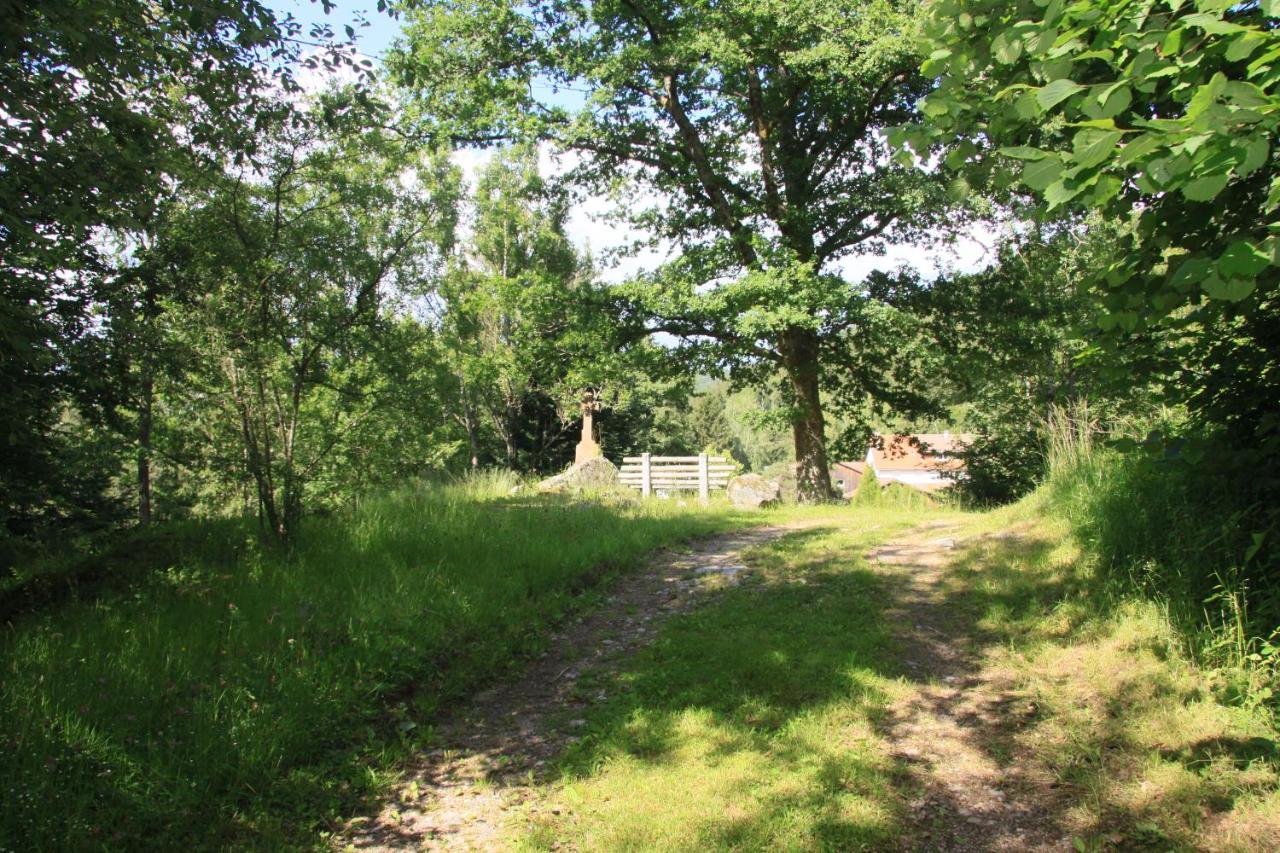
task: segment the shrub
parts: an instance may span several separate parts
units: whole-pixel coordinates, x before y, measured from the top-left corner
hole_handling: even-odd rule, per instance
[[[881,503],[882,498],[880,482],[874,470],[869,465],[865,470],[850,502],[857,505],[877,505]]]
[[[961,499],[978,506],[991,506],[1011,502],[1032,491],[1044,476],[1046,460],[1042,434],[1036,430],[1022,428],[981,435],[957,455],[965,462],[965,469],[955,474],[955,488]]]
[[[1042,512],[1065,517],[1095,563],[1096,581],[1110,595],[1135,594],[1162,602],[1198,653],[1216,663],[1238,666],[1257,661],[1280,624],[1280,560],[1271,544],[1280,533],[1280,513],[1264,499],[1265,480],[1246,464],[1248,458],[1224,449],[1217,435],[1180,424],[1165,424],[1143,443],[1124,439],[1116,443],[1127,451],[1102,446],[1086,417],[1058,412],[1048,425],[1049,475],[1037,495]]]

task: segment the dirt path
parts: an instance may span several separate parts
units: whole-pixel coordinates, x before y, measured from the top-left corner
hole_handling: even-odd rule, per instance
[[[1018,751],[1012,734],[1035,712],[1035,704],[1017,690],[1010,677],[982,662],[978,638],[946,593],[946,569],[955,555],[954,527],[940,522],[869,552],[881,571],[891,576],[896,594],[888,618],[901,628],[902,662],[918,686],[890,708],[883,730],[893,745],[894,756],[907,764],[913,795],[906,848],[915,850],[980,851],[1072,850],[1071,839],[1055,823],[1062,806],[1052,780],[1037,774]]]
[[[535,794],[547,764],[575,739],[583,709],[607,697],[591,686],[597,673],[606,672],[651,640],[661,620],[690,607],[700,590],[738,581],[747,568],[738,563],[741,552],[780,537],[799,526],[760,528],[708,539],[682,552],[661,552],[644,567],[619,579],[603,606],[554,636],[550,649],[517,679],[482,692],[439,727],[442,747],[424,756],[376,818],[352,821],[342,842],[358,849],[490,850],[499,848],[510,822],[536,819]]]

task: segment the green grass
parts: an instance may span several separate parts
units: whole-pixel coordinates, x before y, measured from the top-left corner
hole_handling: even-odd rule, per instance
[[[882,722],[887,704],[911,699],[925,684],[899,667],[892,631],[882,615],[895,593],[892,570],[867,565],[867,548],[937,514],[854,507],[816,529],[794,534],[746,557],[759,571],[748,584],[714,593],[702,607],[669,621],[657,641],[605,686],[609,699],[587,715],[587,735],[562,758],[559,779],[544,789],[532,823],[512,824],[513,844],[526,849],[637,850],[821,850],[892,849],[921,842],[910,803],[921,791],[913,770],[893,758]],[[1019,778],[1032,780],[1023,795],[1044,807],[1049,837],[1068,837],[1079,850],[1272,850],[1280,832],[1280,754],[1274,722],[1264,708],[1234,701],[1221,690],[1221,674],[1194,661],[1167,609],[1134,593],[1122,595],[1097,578],[1097,565],[1066,519],[1043,514],[1051,504],[1042,496],[995,513],[946,515],[961,522],[960,545],[941,594],[949,625],[974,648],[976,672],[1010,702],[1008,716],[972,730],[972,742],[1000,767],[1017,762]]]
[[[750,553],[746,561],[758,570],[744,584],[714,593],[714,600],[670,622],[657,640],[605,687],[610,698],[587,716],[586,736],[563,758],[563,779],[544,795],[562,814],[536,826],[519,844],[537,850],[560,844],[583,850],[844,849],[891,846],[901,830],[902,808],[895,782],[897,771],[875,724],[879,712],[900,688],[893,641],[881,616],[884,600],[893,593],[864,560],[865,549],[920,520],[921,513],[899,510],[829,509],[814,515],[826,522]]]
[[[494,488],[482,485],[415,488],[365,503],[353,513],[311,522],[293,554],[264,550],[247,527],[218,525],[219,536],[182,535],[148,557],[166,561],[88,590],[71,585],[68,595],[14,616],[0,638],[0,849],[63,849],[288,846],[357,809],[383,787],[397,757],[428,736],[436,708],[538,651],[551,622],[592,602],[594,587],[656,546],[761,520],[717,504],[705,509],[668,502],[610,504],[499,497]]]
[[[1138,448],[1123,453],[1104,447],[1079,425],[1088,423],[1088,412],[1057,413],[1050,429],[1049,477],[1029,502],[1039,513],[1062,521],[1091,564],[1090,580],[1094,594],[1120,600],[1132,597],[1153,601],[1169,614],[1189,652],[1205,664],[1250,670],[1239,689],[1260,702],[1280,693],[1280,651],[1272,646],[1280,631],[1280,550],[1274,546],[1280,531],[1280,514],[1263,489],[1266,473],[1245,467],[1248,457],[1224,451],[1213,439],[1176,425],[1168,429],[1188,434],[1170,447],[1184,446],[1180,453],[1156,455]]]
[[[887,493],[877,505],[738,513],[721,504],[600,502],[507,497],[497,483],[409,489],[312,524],[293,554],[265,551],[246,526],[174,528],[152,540],[126,574],[68,586],[54,599],[31,598],[0,636],[0,849],[314,847],[341,818],[373,811],[404,758],[434,740],[430,725],[439,710],[540,652],[552,625],[572,611],[596,605],[600,587],[658,545],[750,524],[801,518],[817,523],[745,557],[758,570],[741,585],[709,592],[702,605],[663,624],[657,641],[598,687],[609,697],[587,714],[586,736],[562,757],[560,779],[542,792],[547,815],[514,842],[534,850],[565,842],[582,849],[880,849],[898,846],[912,831],[912,773],[892,757],[882,723],[884,709],[922,686],[902,668],[884,606],[895,594],[892,572],[866,563],[867,549],[940,512]],[[985,514],[945,513],[963,523],[962,544],[946,580],[945,604],[957,631],[972,639],[982,671],[1018,696],[1016,720],[980,733],[983,750],[1041,780],[1052,821],[1084,849],[1267,849],[1280,834],[1280,750],[1268,708],[1237,688],[1232,669],[1211,667],[1188,643],[1176,610],[1142,585],[1117,582],[1117,564],[1100,562],[1085,497],[1058,482],[1017,506]]]
[[[1028,714],[1014,725],[989,734],[992,753],[1020,757],[1033,777],[1044,779],[1055,819],[1081,850],[1273,850],[1280,835],[1280,748],[1274,719],[1264,706],[1238,701],[1223,670],[1206,667],[1189,653],[1185,636],[1167,606],[1134,589],[1119,591],[1100,568],[1087,543],[1075,538],[1072,520],[1045,511],[1055,504],[1043,493],[1017,506],[975,518],[948,580],[949,604],[983,644],[986,670],[1007,681],[1023,698],[1020,707]]]

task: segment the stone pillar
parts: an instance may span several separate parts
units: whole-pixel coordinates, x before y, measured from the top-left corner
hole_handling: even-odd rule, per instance
[[[581,439],[575,449],[575,464],[579,464],[589,459],[602,456],[601,448],[595,438],[593,419],[594,412],[599,411],[599,404],[595,399],[593,392],[588,391],[584,394],[581,406],[582,412],[582,428]]]

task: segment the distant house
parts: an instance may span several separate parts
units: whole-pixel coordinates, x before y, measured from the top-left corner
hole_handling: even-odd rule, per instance
[[[849,497],[856,491],[867,466],[866,461],[851,461],[847,462],[836,462],[831,469],[832,486],[844,497]]]
[[[953,481],[943,474],[964,469],[963,461],[955,455],[974,439],[972,435],[945,433],[930,434],[879,436],[884,447],[870,446],[864,461],[837,462],[832,469],[832,481],[846,497],[854,492],[867,468],[873,469],[880,483],[897,482],[925,490],[943,489]]]

